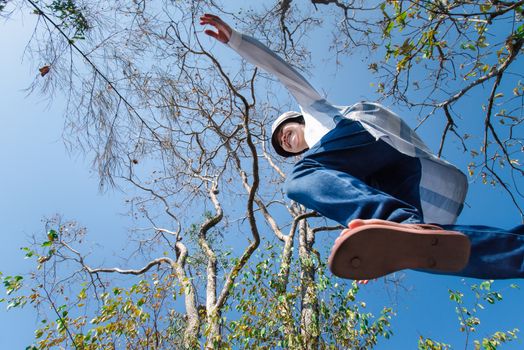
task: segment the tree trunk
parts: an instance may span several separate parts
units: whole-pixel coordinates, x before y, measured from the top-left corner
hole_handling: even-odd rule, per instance
[[[188,278],[184,269],[187,255],[187,248],[181,242],[177,242],[176,247],[178,254],[178,262],[175,267],[175,271],[184,290],[185,298],[185,303],[187,319],[186,327],[184,331],[184,349],[194,349],[199,346],[199,341],[198,336],[200,328],[200,319],[198,313],[195,291],[193,286]]]
[[[315,283],[315,269],[314,258],[312,252],[312,247],[314,239],[314,235],[308,226],[306,220],[302,220],[299,231],[299,254],[301,269],[301,290],[302,298],[300,331],[304,349],[319,349],[319,338],[320,334],[319,329],[318,300]]]

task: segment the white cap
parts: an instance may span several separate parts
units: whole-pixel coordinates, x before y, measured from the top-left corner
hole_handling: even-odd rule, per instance
[[[294,118],[303,117],[301,113],[294,111],[289,111],[282,114],[273,122],[271,130],[271,138],[272,144],[276,152],[280,155],[286,157],[292,156],[294,154],[284,150],[280,145],[279,141],[277,139],[277,133],[280,126],[285,122],[291,119],[296,119]]]

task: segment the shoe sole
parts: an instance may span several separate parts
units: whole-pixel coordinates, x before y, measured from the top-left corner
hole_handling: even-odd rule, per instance
[[[365,225],[356,228],[344,230],[333,246],[328,262],[329,267],[333,274],[339,277],[360,280],[377,278],[404,269],[425,269],[443,272],[458,272],[466,266],[469,259],[470,249],[469,239],[461,233],[452,231],[408,228],[384,225]]]

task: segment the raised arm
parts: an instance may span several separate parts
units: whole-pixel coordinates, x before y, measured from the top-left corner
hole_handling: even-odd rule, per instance
[[[251,63],[276,76],[295,98],[300,105],[307,108],[314,103],[323,99],[304,77],[286,62],[263,44],[257,40],[249,36],[237,32],[233,29],[219,17],[211,14],[206,14],[201,17],[201,25],[212,25],[217,31],[205,30],[205,33],[223,43],[227,44],[237,52],[241,56]]]

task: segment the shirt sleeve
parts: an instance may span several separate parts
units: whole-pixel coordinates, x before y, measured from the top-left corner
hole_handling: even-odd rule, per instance
[[[323,99],[320,95],[309,83],[306,79],[284,60],[259,41],[249,36],[233,31],[228,45],[233,49],[241,56],[254,65],[261,68],[267,72],[272,74],[278,78],[280,82],[284,85],[297,101],[299,105],[306,108]]]

